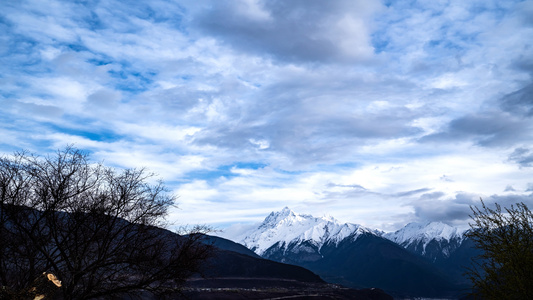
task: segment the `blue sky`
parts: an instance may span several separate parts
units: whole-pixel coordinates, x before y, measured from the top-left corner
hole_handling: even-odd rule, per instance
[[[533,207],[533,1],[387,1],[339,0],[264,1],[254,0],[214,1],[97,1],[1,1],[0,7],[0,153],[7,155],[22,148],[41,155],[72,144],[91,153],[93,159],[118,168],[146,167],[160,175],[179,198],[179,208],[171,212],[169,221],[179,224],[209,224],[219,228],[259,221],[269,213],[287,206],[298,212],[323,215],[384,230],[394,230],[412,221],[443,221],[453,225],[464,225],[468,221],[469,207],[481,198],[506,205],[520,200]]]

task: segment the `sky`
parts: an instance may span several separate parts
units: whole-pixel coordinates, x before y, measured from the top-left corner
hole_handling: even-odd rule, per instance
[[[507,205],[521,201],[533,207],[533,1],[461,0],[390,1],[338,0],[127,1],[109,0],[62,1],[50,0],[5,0],[0,2],[0,155],[24,149],[42,156],[71,145],[90,153],[91,159],[116,168],[146,168],[158,174],[178,199],[178,209],[172,209],[168,217],[172,225],[205,224],[221,229],[255,223],[286,206],[297,212],[318,216],[329,215],[341,220],[391,232],[410,222],[439,221],[462,227],[469,222],[470,206],[479,204],[479,199]]]

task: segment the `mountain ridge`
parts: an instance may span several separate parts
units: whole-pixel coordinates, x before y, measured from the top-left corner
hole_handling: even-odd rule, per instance
[[[338,283],[355,288],[368,288],[377,287],[398,296],[455,297],[460,291],[465,289],[465,282],[461,276],[459,263],[465,263],[463,257],[469,257],[468,249],[461,247],[464,240],[463,231],[441,222],[410,223],[400,230],[388,233],[368,228],[358,224],[340,222],[331,216],[317,217],[305,214],[298,214],[286,207],[280,211],[270,213],[263,222],[239,235],[237,241],[262,257],[276,261],[301,266],[314,272],[330,282]],[[452,254],[458,249],[462,249],[461,259],[456,259]]]
[[[460,246],[465,238],[465,231],[441,222],[413,222],[394,232],[386,233],[382,236],[413,252],[434,261],[438,259],[449,258],[452,253]]]
[[[255,228],[235,236],[225,237],[245,246],[261,256],[268,248],[278,243],[278,246],[286,248],[296,241],[306,241],[311,242],[319,249],[326,243],[333,241],[337,244],[348,236],[355,238],[361,233],[366,232],[383,237],[405,248],[425,256],[428,245],[435,242],[460,245],[464,239],[465,231],[442,222],[412,222],[393,232],[385,232],[352,223],[343,223],[331,216],[315,217],[309,214],[299,214],[285,206],[280,212],[272,212]],[[443,247],[444,256],[448,257],[456,247]]]
[[[381,234],[377,231],[357,224],[349,223],[342,223],[332,217],[315,217],[305,214],[298,214],[286,207],[279,212],[273,212],[269,214],[256,230],[247,232],[244,238],[236,241],[244,245],[259,255],[263,254],[271,247],[277,243],[279,247],[286,248],[295,241],[306,241],[312,244],[319,249],[325,244],[329,242],[333,242],[337,244],[341,241],[350,236],[355,239],[362,233],[369,232],[376,234]]]

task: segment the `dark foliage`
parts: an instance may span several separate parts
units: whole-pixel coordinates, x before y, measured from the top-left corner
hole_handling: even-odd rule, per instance
[[[473,221],[470,225],[472,229],[467,234],[474,242],[476,247],[483,252],[473,260],[473,265],[468,274],[473,284],[473,296],[485,299],[533,299],[533,214],[524,203],[519,203],[503,210],[497,203],[494,209],[488,207],[481,200],[481,207],[472,207],[473,214],[471,217]]]
[[[167,210],[174,204],[175,196],[169,195],[161,181],[153,181],[153,175],[142,169],[130,169],[119,172],[111,168],[89,162],[87,154],[68,146],[52,156],[42,157],[31,155],[25,152],[16,153],[12,156],[0,158],[0,273],[0,284],[13,290],[27,290],[43,272],[53,272],[62,282],[60,294],[63,299],[88,299],[117,294],[121,295],[143,291],[161,292],[168,288],[178,287],[192,274],[198,271],[201,264],[210,254],[210,246],[199,242],[204,233],[202,228],[197,228],[185,236],[173,235],[160,236],[159,226],[163,226]]]

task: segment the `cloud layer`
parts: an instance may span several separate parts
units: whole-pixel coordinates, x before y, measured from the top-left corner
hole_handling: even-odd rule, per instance
[[[0,151],[5,154],[24,148],[42,155],[71,143],[92,153],[94,159],[118,167],[147,167],[158,173],[179,196],[180,208],[169,216],[177,223],[211,223],[222,227],[235,222],[251,222],[285,206],[306,213],[329,214],[346,221],[392,230],[412,220],[440,220],[459,225],[467,223],[470,206],[481,197],[490,202],[522,201],[533,205],[531,190],[533,169],[533,10],[533,1],[328,1],[263,1],[259,0],[219,1],[154,1],[146,2],[30,0],[0,3]]]

